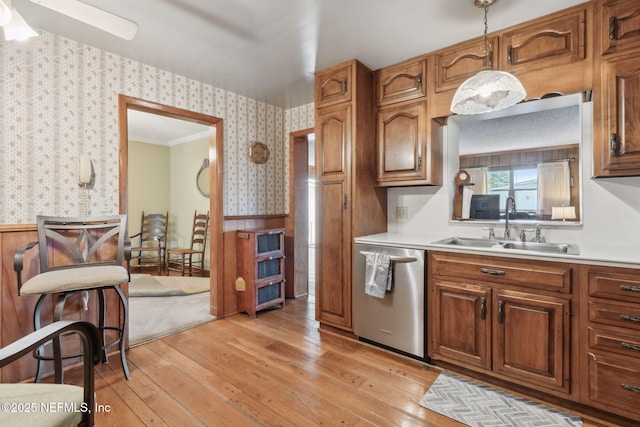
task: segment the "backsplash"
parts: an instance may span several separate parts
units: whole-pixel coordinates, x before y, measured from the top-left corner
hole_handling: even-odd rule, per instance
[[[289,132],[313,126],[313,104],[286,111],[279,108],[49,33],[42,32],[40,37],[24,42],[0,42],[0,224],[34,223],[37,214],[64,215],[81,215],[81,192],[77,182],[77,157],[84,152],[93,160],[96,178],[91,197],[91,211],[118,212],[118,166],[119,146],[118,123],[118,93],[219,117],[224,120],[224,214],[229,216],[281,214],[288,211],[287,181]],[[263,165],[255,165],[248,160],[249,143],[256,140],[266,143],[272,152],[269,162]]]

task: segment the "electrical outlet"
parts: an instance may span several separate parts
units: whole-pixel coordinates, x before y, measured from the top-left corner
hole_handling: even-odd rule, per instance
[[[397,206],[396,209],[396,219],[401,219],[399,220],[408,219],[408,207],[404,206]]]

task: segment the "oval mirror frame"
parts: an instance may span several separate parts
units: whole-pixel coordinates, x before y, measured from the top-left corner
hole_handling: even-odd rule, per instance
[[[196,180],[196,184],[198,192],[204,197],[209,198],[210,193],[209,170],[209,159],[205,158],[200,168],[197,173]]]

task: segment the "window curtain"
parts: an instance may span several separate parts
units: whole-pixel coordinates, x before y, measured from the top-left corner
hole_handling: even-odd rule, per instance
[[[477,168],[468,168],[464,169],[469,173],[471,183],[475,184],[473,190],[474,194],[487,194],[487,177],[488,167],[479,167]]]
[[[538,164],[538,176],[537,180],[538,188],[538,215],[552,215],[552,207],[570,206],[570,193],[571,181],[570,170],[568,161],[552,162]]]

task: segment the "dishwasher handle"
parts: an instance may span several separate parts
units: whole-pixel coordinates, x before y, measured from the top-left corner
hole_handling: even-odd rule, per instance
[[[396,263],[411,263],[416,262],[419,260],[417,258],[413,257],[406,257],[390,255],[390,261]],[[373,254],[373,252],[361,251],[360,250],[360,254],[364,256]]]

